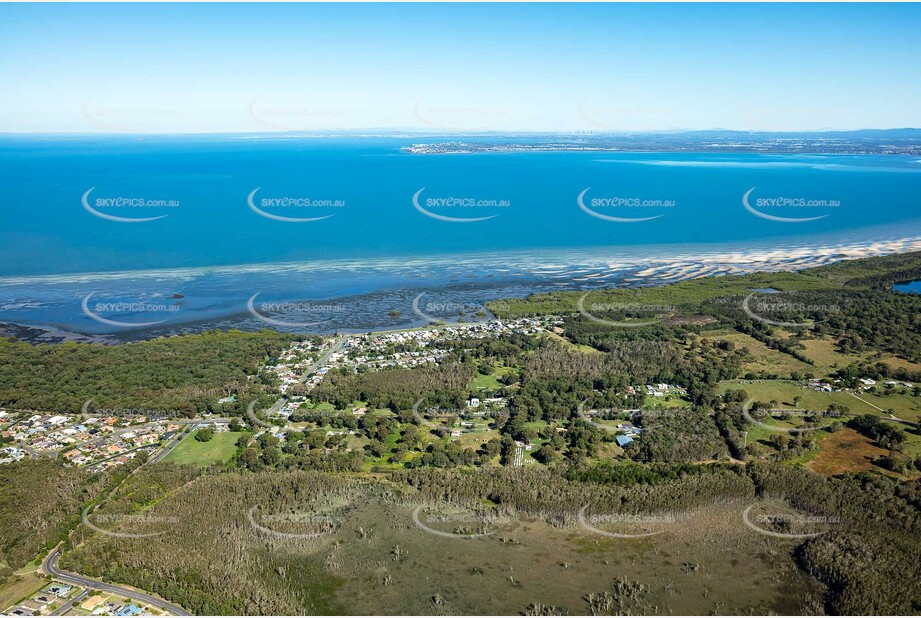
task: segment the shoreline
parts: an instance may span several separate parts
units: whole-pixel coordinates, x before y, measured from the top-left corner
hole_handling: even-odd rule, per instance
[[[277,264],[183,270],[177,272],[107,273],[101,279],[121,278],[139,281],[181,279],[200,279],[221,289],[221,306],[189,307],[179,320],[152,327],[98,329],[98,324],[79,312],[79,295],[95,289],[84,285],[98,283],[99,279],[83,275],[69,281],[64,300],[55,308],[64,319],[5,319],[0,322],[0,334],[33,343],[75,341],[114,344],[215,329],[259,330],[264,327],[283,332],[330,334],[341,331],[366,332],[420,327],[428,321],[412,308],[425,293],[427,302],[456,313],[458,307],[477,307],[501,298],[524,298],[534,293],[662,286],[693,279],[765,272],[796,272],[841,261],[921,251],[921,237],[814,247],[797,247],[752,251],[717,251],[629,261],[595,257],[592,264],[547,261],[517,270],[504,258],[493,256],[496,261],[486,277],[468,276],[467,280],[443,276],[436,280],[412,272],[393,279],[390,286],[318,296],[314,305],[331,304],[326,314],[311,306],[301,313],[270,313],[275,320],[292,325],[280,327],[245,308],[249,292],[236,295],[242,284],[234,278],[242,276],[243,280],[280,277],[295,286],[280,297],[291,302],[307,300],[309,287],[298,287],[295,274],[324,275],[318,264]],[[65,284],[55,275],[52,281],[31,281],[56,287]],[[410,260],[410,270],[424,262],[431,269],[433,260]],[[483,275],[470,267],[477,260],[467,257],[468,275]],[[15,301],[0,306],[8,314]],[[455,319],[455,314],[437,315],[438,319]],[[32,303],[42,306],[38,290]],[[220,281],[224,275],[234,277],[233,282]],[[304,311],[314,312],[305,320]],[[382,268],[380,264],[365,269]]]
[[[535,269],[572,268],[603,264],[613,267],[633,266],[639,263],[672,262],[734,263],[752,262],[761,263],[790,256],[825,258],[839,254],[841,259],[853,259],[921,250],[921,236],[908,236],[900,238],[854,241],[848,240],[787,242],[781,248],[767,248],[773,244],[768,239],[749,244],[727,243],[718,249],[707,243],[686,243],[678,245],[639,245],[578,248],[556,248],[552,247],[473,252],[461,254],[444,253],[381,257],[339,259],[329,258],[309,261],[263,262],[118,271],[96,271],[71,273],[0,276],[0,287],[35,284],[65,284],[137,279],[177,279],[226,274],[271,274],[316,272],[324,270],[368,270],[425,265],[503,265],[511,267],[510,259],[521,258],[520,264]]]

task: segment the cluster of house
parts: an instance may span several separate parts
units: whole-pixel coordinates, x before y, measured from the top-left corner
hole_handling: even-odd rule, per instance
[[[885,387],[900,387],[914,388],[913,384],[909,382],[901,382],[893,380],[889,380],[882,383]],[[869,390],[877,385],[877,381],[867,378],[860,378],[859,380],[862,390]]]
[[[299,382],[304,371],[312,364],[317,347],[312,341],[303,341],[294,343],[275,359],[271,359],[271,364],[265,368],[274,373],[279,377],[281,393],[286,393],[291,386]]]
[[[807,382],[807,386],[811,389],[818,392],[824,392],[828,393],[833,392],[837,392],[841,390],[839,387],[822,379],[809,379]]]
[[[163,611],[140,602],[107,593],[92,593],[81,587],[54,581],[20,603],[7,609],[1,615],[20,616],[49,616],[69,604],[66,614],[71,615],[116,616],[132,616],[149,615],[160,616],[165,615]]]
[[[50,615],[70,599],[78,595],[83,589],[59,582],[52,582],[17,605],[9,608],[2,615],[25,616]]]
[[[0,464],[10,463],[15,461],[19,461],[23,459],[27,456],[27,452],[14,446],[9,446],[0,449]]]
[[[839,392],[843,389],[840,386],[841,379],[808,379],[807,386],[813,390],[820,392]],[[872,389],[878,385],[878,381],[868,378],[858,378],[859,389],[865,391]],[[881,383],[886,387],[901,387],[914,388],[913,384],[909,382],[903,382],[892,380],[888,380]]]
[[[477,416],[483,416],[490,411],[496,411],[507,407],[508,402],[505,397],[486,397],[482,398],[472,397],[467,402],[467,407],[472,415]]]
[[[532,334],[553,328],[561,318],[523,318],[502,322],[497,321],[470,323],[426,329],[360,334],[350,336],[343,340],[340,350],[331,353],[326,362],[304,381],[307,393],[317,386],[331,370],[342,367],[353,369],[363,366],[368,369],[377,370],[393,367],[410,368],[432,364],[436,364],[449,354],[447,347],[439,344],[463,338],[496,338],[511,333]],[[310,367],[317,348],[310,342],[297,342],[287,349],[267,368],[279,377],[281,393],[286,393],[290,387],[302,380],[304,370]]]
[[[664,383],[657,384],[648,384],[644,386],[646,396],[659,397],[663,397],[672,394],[680,396],[686,395],[686,389],[678,386]],[[628,387],[627,390],[629,394],[634,394],[638,391],[633,387]]]
[[[430,329],[414,330],[357,335],[346,340],[343,350],[330,358],[331,363],[354,368],[363,365],[371,369],[394,367],[410,368],[440,361],[449,351],[439,344],[464,338],[471,339],[496,338],[510,333],[531,334],[545,330],[544,319],[522,318],[505,322],[496,321],[461,324]],[[396,352],[394,348],[407,350]]]
[[[83,466],[99,463],[103,468],[123,464],[135,456],[138,449],[154,447],[180,429],[180,425],[161,420],[152,420],[147,416],[132,416],[128,417],[84,415],[77,416],[32,414],[20,414],[15,420],[8,413],[4,419],[9,421],[0,432],[0,436],[13,442],[0,452],[0,463],[21,459],[28,453],[39,455],[60,456],[63,460],[74,465]]]
[[[615,436],[615,440],[619,447],[624,447],[629,444],[642,433],[642,429],[635,426],[631,423],[627,422],[616,423],[615,429],[618,435]]]

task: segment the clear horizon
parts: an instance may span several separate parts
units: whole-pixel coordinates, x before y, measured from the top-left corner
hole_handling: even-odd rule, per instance
[[[730,130],[765,132],[810,132],[921,127],[921,89],[921,8],[917,5],[775,5],[551,4],[529,5],[385,4],[0,5],[0,77],[8,94],[0,103],[0,134],[194,134],[380,131],[448,133],[625,133]]]

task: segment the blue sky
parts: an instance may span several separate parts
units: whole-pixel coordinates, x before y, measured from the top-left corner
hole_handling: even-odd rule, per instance
[[[705,129],[792,130],[921,127],[921,5],[784,5],[542,4],[384,4],[26,5],[0,4],[0,132],[243,132],[377,128],[522,131]]]

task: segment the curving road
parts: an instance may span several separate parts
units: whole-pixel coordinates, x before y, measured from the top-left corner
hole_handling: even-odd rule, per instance
[[[188,612],[179,606],[144,592],[130,588],[111,584],[95,579],[62,570],[57,567],[60,556],[60,549],[56,548],[48,554],[42,564],[42,571],[63,582],[129,598],[134,599],[164,610],[171,614],[179,616],[191,616]]]

